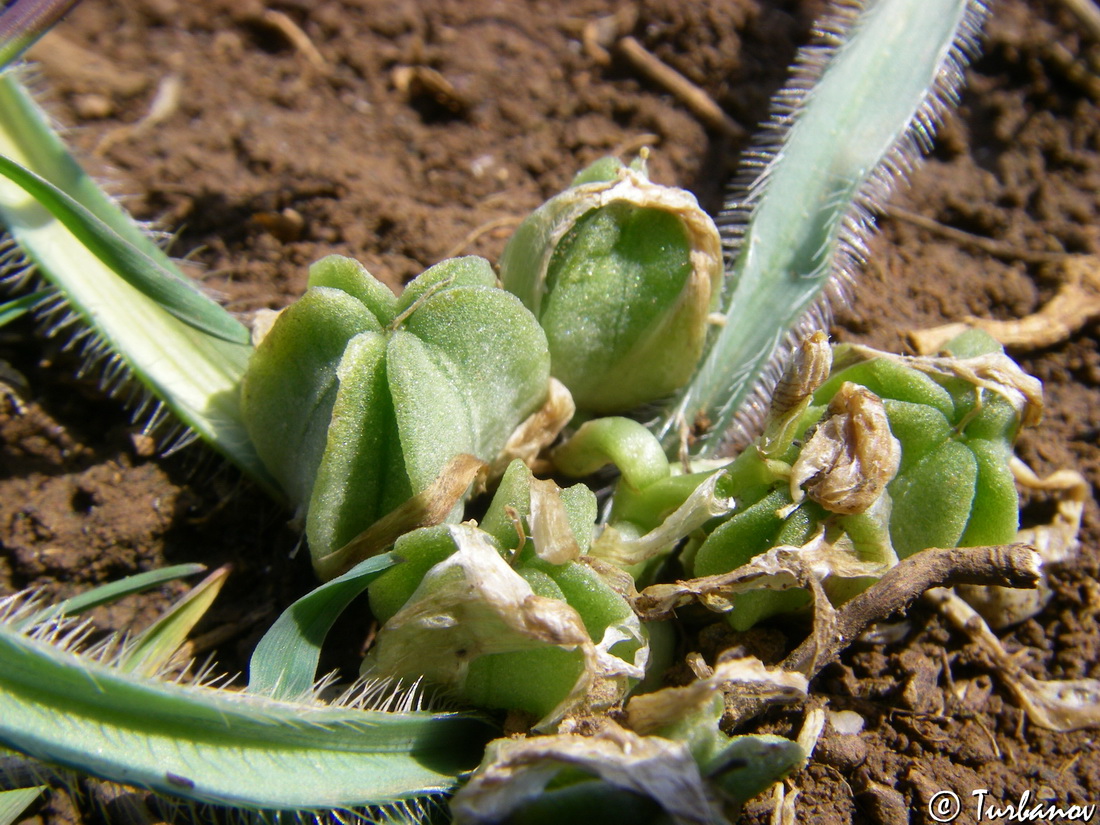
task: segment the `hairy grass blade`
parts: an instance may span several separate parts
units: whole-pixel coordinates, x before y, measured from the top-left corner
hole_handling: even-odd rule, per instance
[[[169,662],[186,640],[190,632],[207,611],[220,592],[230,572],[230,567],[226,565],[216,570],[193,588],[162,615],[158,620],[139,635],[126,649],[119,662],[119,668],[124,671],[138,673],[145,676],[153,676]]]
[[[111,366],[120,365],[184,424],[277,496],[277,488],[256,456],[239,416],[239,385],[251,351],[244,328],[215,303],[198,292],[130,218],[104,194],[71,157],[42,114],[11,72],[0,73],[0,154],[49,183],[49,187],[33,182],[37,195],[52,203],[78,229],[75,233],[19,185],[0,179],[0,218],[40,277],[56,290],[64,301],[51,320],[52,331],[59,335],[74,324],[93,335],[83,347],[91,358],[101,357]]]
[[[747,162],[749,179],[736,190],[719,222],[726,240],[735,249],[723,322],[699,370],[658,425],[667,449],[677,448],[681,428],[705,420],[711,427],[693,449],[704,458],[720,453],[732,424],[760,417],[783,358],[775,358],[792,329],[823,326],[822,296],[851,276],[864,256],[866,237],[874,223],[871,211],[930,147],[934,129],[945,108],[954,102],[967,58],[975,53],[978,30],[987,12],[981,0],[872,0],[835,3],[830,17],[818,26],[820,41],[802,52],[792,80],[777,98],[768,131]]]
[[[292,703],[218,689],[164,683],[120,671],[114,664],[65,650],[65,634],[51,630],[50,624],[27,633],[4,621],[0,631],[0,743],[27,756],[112,781],[153,790],[170,797],[255,811],[286,812],[352,811],[387,805],[408,805],[453,788],[457,774],[474,766],[490,730],[482,721],[455,713],[369,711],[310,702]]]
[[[32,45],[67,13],[79,0],[15,0],[8,4],[0,14],[0,68],[8,66]]]
[[[151,589],[167,582],[204,572],[206,566],[196,563],[188,563],[154,570],[130,576],[89,590],[38,611],[28,619],[18,622],[17,626],[22,627],[43,622],[50,618],[64,615],[75,616],[99,606],[113,602],[129,595]]]
[[[11,825],[18,820],[26,810],[41,794],[45,790],[45,786],[35,786],[37,787],[23,788],[4,791],[0,791],[0,825]]]
[[[83,244],[88,251],[132,287],[158,304],[177,319],[199,331],[231,343],[250,344],[249,331],[216,303],[199,292],[184,277],[162,265],[138,248],[132,245],[75,199],[45,179],[0,154],[0,173],[28,193]]]

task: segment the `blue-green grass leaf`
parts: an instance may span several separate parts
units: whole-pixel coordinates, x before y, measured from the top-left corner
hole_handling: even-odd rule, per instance
[[[391,553],[368,559],[301,598],[284,611],[261,640],[254,652],[250,664],[249,692],[280,699],[294,700],[309,694],[314,686],[321,645],[334,621],[367,586],[398,562],[398,558]]]
[[[38,291],[0,304],[0,327],[24,315],[43,299],[49,293]]]
[[[226,565],[213,572],[171,607],[155,622],[140,634],[128,645],[118,664],[121,670],[152,676],[168,663],[184,643],[192,629],[205,614],[221,590],[230,572],[230,567]]]
[[[42,622],[49,616],[75,616],[105,604],[111,603],[129,595],[146,591],[167,582],[197,574],[205,571],[205,566],[197,563],[187,563],[139,573],[89,590],[45,608],[18,625],[23,626]]]
[[[15,790],[0,791],[0,825],[11,825],[18,820],[21,816],[40,795],[45,790],[45,786],[36,786],[36,787],[13,789]]]
[[[52,624],[22,632],[9,622],[0,622],[0,745],[40,761],[110,781],[151,790],[167,797],[247,811],[313,813],[411,805],[453,789],[458,774],[475,766],[490,731],[484,721],[460,713],[419,711],[385,712],[307,702],[284,702],[229,690],[169,683],[122,671],[113,663],[65,649],[67,634],[51,630]],[[0,612],[11,613],[11,606],[0,605]]]
[[[250,339],[248,330],[215,302],[202,294],[190,283],[129,242],[82,204],[49,181],[0,154],[0,173],[18,185],[75,235],[91,253],[127,283],[154,301],[177,319],[200,331],[229,342],[248,345]]]

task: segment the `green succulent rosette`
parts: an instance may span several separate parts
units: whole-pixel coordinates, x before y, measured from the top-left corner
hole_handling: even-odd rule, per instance
[[[533,312],[548,335],[553,375],[569,388],[580,411],[602,414],[624,411],[668,395],[688,381],[701,354],[707,333],[708,316],[717,306],[723,275],[721,244],[716,227],[689,192],[650,182],[641,163],[629,168],[608,157],[579,173],[569,189],[551,199],[521,224],[507,246],[501,261],[501,282]]]
[[[549,359],[545,336],[532,316],[514,296],[496,287],[495,275],[486,260],[470,257],[446,261],[422,273],[398,297],[354,260],[331,255],[311,267],[308,290],[302,298],[282,312],[253,355],[242,388],[242,409],[248,431],[264,464],[298,509],[318,574],[330,579],[349,564],[333,555],[377,521],[431,486],[456,456],[469,455],[486,462],[495,461],[515,428],[542,404],[548,393]]]
[[[814,333],[797,348],[776,387],[761,435],[732,461],[670,466],[654,436],[624,417],[589,420],[551,454],[560,473],[583,476],[608,462],[621,470],[607,524],[594,543],[591,554],[628,570],[642,585],[684,537],[689,538],[678,557],[692,580],[647,586],[634,607],[653,619],[684,603],[697,600],[726,615],[735,629],[747,629],[765,617],[809,606],[815,587],[837,604],[854,596],[903,558],[924,549],[1003,544],[1017,540],[1019,501],[1014,478],[1013,446],[1020,428],[1037,423],[1042,409],[1041,383],[1024,373],[990,337],[975,331],[955,339],[938,357],[906,357],[850,345],[830,346],[824,333]]]
[[[891,498],[890,537],[901,559],[926,548],[1005,544],[1013,541],[1019,528],[1019,498],[1011,466],[1014,444],[1021,428],[1037,424],[1042,414],[1042,386],[1038,380],[1025,374],[987,334],[974,330],[950,342],[940,356],[931,358],[893,356],[858,347],[838,347],[834,352],[834,374],[817,392],[815,401],[829,396],[843,381],[856,381],[882,398],[890,428],[903,447],[897,475],[887,488]]]
[[[846,344],[831,349],[831,369],[822,372],[820,358],[810,371],[822,376],[803,383],[801,394],[788,392],[801,383],[788,375],[781,384],[763,435],[727,467],[716,488],[737,504],[729,514],[707,527],[705,538],[690,545],[683,559],[697,578],[720,577],[752,563],[776,547],[813,548],[815,566],[826,571],[825,591],[835,602],[848,599],[901,558],[931,547],[960,547],[1011,543],[1019,528],[1019,500],[1012,469],[1013,446],[1021,427],[1037,423],[1042,407],[1040,382],[1026,375],[986,334],[972,331],[950,343],[939,357],[904,357]],[[728,615],[735,629],[746,629],[766,616],[798,609],[811,601],[807,589],[785,588],[737,593]]]

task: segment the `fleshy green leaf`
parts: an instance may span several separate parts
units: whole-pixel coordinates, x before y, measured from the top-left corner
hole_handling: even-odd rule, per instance
[[[337,369],[349,340],[361,332],[381,330],[379,322],[361,302],[338,288],[320,287],[309,290],[301,299],[284,310],[273,328],[258,346],[249,363],[243,386],[241,404],[250,435],[263,462],[294,504],[307,503],[327,437],[327,429],[337,390]]]
[[[922,458],[908,471],[896,479],[890,487],[893,504],[890,533],[898,556],[904,558],[917,551],[931,547],[945,548],[958,546],[968,522],[974,501],[978,474],[977,461],[973,452],[958,441],[948,441]]]
[[[306,520],[306,532],[316,569],[322,576],[339,572],[338,551],[431,486],[459,456],[471,456],[479,462],[494,462],[517,426],[542,404],[549,390],[549,360],[544,333],[518,299],[496,287],[492,268],[481,258],[461,258],[443,262],[421,274],[396,300],[357,263],[331,257],[313,269],[314,283],[303,298],[283,312],[255,353],[244,381],[242,408],[259,452]],[[457,519],[467,490],[462,488],[439,517]]]
[[[977,462],[977,477],[973,507],[963,535],[960,541],[960,546],[975,546],[1005,544],[1015,541],[1019,525],[1019,497],[1011,465],[1012,453],[1010,444],[1003,441],[990,441],[973,439],[966,442]]]

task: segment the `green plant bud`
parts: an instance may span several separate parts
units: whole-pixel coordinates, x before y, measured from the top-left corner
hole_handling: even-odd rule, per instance
[[[525,519],[529,524],[533,518],[533,485],[544,484],[535,480],[531,471],[522,461],[514,460],[503,475],[480,527],[494,537],[501,547],[518,548],[522,542],[517,528]],[[592,543],[597,515],[597,500],[591,490],[582,483],[563,489],[551,485],[560,500],[567,522],[568,540],[576,545],[578,555],[587,554]],[[562,539],[561,531],[555,540]]]
[[[952,355],[953,341],[940,358],[903,357],[845,344],[834,349],[832,374],[821,384],[819,364],[827,359],[804,345],[784,374],[785,387],[769,416],[766,431],[725,470],[718,488],[736,503],[731,512],[705,527],[706,538],[692,541],[680,559],[697,580],[689,589],[701,593],[729,587],[727,574],[752,575],[754,564],[763,573],[770,563],[759,558],[777,546],[828,549],[813,561],[829,598],[838,602],[850,599],[901,558],[927,548],[1004,544],[1017,540],[1019,500],[1012,465],[1012,446],[1020,427],[1038,420],[1041,410],[1041,384],[1023,373],[988,336],[969,336],[958,345],[966,357]],[[807,605],[810,595],[803,589],[781,590],[742,588],[721,607],[736,630],[747,628],[766,616]],[[797,421],[786,419],[787,409],[794,409]]]
[[[603,414],[623,411],[665,396],[688,382],[706,339],[708,315],[717,305],[723,274],[720,238],[713,222],[687,191],[653,184],[642,171],[605,159],[579,174],[572,187],[538,208],[517,230],[501,258],[501,282],[536,315],[548,336],[554,376],[567,385],[580,410]]]
[[[354,260],[332,256],[311,267],[308,293],[281,314],[253,355],[242,387],[242,407],[247,428],[266,467],[284,488],[303,520],[317,571],[325,578],[343,572],[324,561],[377,521],[429,487],[456,456],[467,454],[488,463],[496,458],[517,426],[540,407],[547,395],[550,362],[545,337],[533,317],[514,296],[498,288],[489,263],[475,257],[445,261],[417,277],[398,299]],[[458,517],[458,498],[445,507]]]
[[[455,551],[454,541],[447,525],[437,525],[405,534],[395,544],[393,553],[402,561],[370,584],[367,589],[372,613],[379,623],[384,624],[406,603],[428,571]]]
[[[366,663],[376,674],[411,680],[423,679],[476,706],[522,711],[547,726],[578,707],[606,707],[618,701],[644,676],[649,649],[645,631],[628,603],[593,568],[579,561],[591,542],[596,515],[596,497],[583,484],[562,490],[551,482],[537,480],[521,461],[511,463],[479,529],[470,525],[429,527],[406,535],[395,545],[395,553],[407,560],[372,582],[368,589],[374,614],[384,623]]]
[[[890,428],[902,447],[898,474],[888,487],[893,503],[889,532],[896,552],[903,558],[925,548],[1007,543],[1014,540],[1018,526],[1018,495],[1011,470],[1012,446],[1020,427],[1036,422],[1042,413],[1041,384],[1023,373],[994,340],[981,333],[969,333],[949,343],[942,356],[934,358],[908,358],[857,347],[837,347],[836,362],[847,366],[834,373],[818,392],[816,400],[837,389],[844,380],[862,384],[882,396]]]

